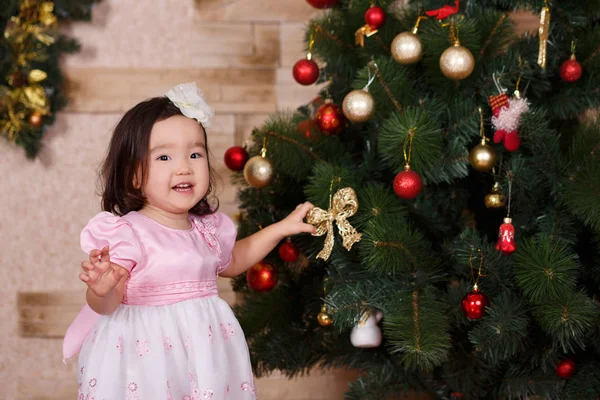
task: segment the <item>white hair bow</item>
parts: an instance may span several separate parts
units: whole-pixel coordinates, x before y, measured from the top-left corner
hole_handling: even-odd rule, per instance
[[[215,112],[206,102],[204,92],[199,88],[197,86],[195,82],[189,82],[176,85],[167,91],[165,96],[170,99],[173,104],[179,108],[184,116],[195,119],[206,129],[210,127],[212,118],[214,117]]]

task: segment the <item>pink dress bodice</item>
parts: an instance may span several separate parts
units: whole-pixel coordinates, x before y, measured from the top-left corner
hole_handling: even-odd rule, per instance
[[[185,230],[171,229],[138,212],[131,212],[121,218],[105,211],[92,218],[82,232],[80,239],[82,249],[85,253],[108,246],[111,262],[126,268],[129,272],[123,303],[130,305],[166,305],[190,299],[217,295],[216,276],[229,266],[237,232],[235,225],[225,214],[218,212],[202,217],[190,214],[191,229]],[[77,353],[96,320],[97,315],[86,305],[66,333],[64,345],[64,357],[68,358]]]

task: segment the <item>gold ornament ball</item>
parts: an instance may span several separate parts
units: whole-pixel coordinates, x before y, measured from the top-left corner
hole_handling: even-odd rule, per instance
[[[492,189],[491,193],[485,196],[485,204],[486,208],[503,208],[505,205],[505,197],[502,193],[499,185],[497,181]]]
[[[457,43],[454,44],[454,45],[443,52],[440,58],[440,68],[443,74],[448,78],[454,80],[461,80],[467,78],[473,71],[475,64],[474,58],[471,52],[466,48]]]
[[[43,117],[41,113],[37,111],[35,111],[30,115],[28,120],[31,125],[35,127],[39,127],[41,126],[43,121]]]
[[[393,39],[391,46],[391,53],[395,61],[401,64],[414,64],[421,60],[423,53],[423,48],[421,40],[416,34],[407,31],[399,34]]]
[[[347,94],[343,100],[342,109],[345,116],[352,122],[365,122],[372,118],[375,111],[375,101],[372,95],[366,90],[362,89],[360,90],[354,90]]]
[[[474,147],[471,151],[469,160],[472,167],[476,170],[482,172],[486,172],[491,170],[495,166],[496,162],[496,153],[494,149],[489,145],[485,143],[485,140],[482,140],[482,142]]]
[[[322,311],[318,314],[317,319],[318,321],[321,326],[326,327],[330,326],[332,323],[331,317],[326,313],[326,312]]]
[[[258,155],[249,159],[244,166],[244,177],[249,185],[255,188],[264,188],[270,183],[273,177],[274,170],[271,161],[265,157]]]

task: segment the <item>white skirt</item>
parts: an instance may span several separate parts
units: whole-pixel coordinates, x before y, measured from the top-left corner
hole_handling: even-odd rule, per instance
[[[256,399],[254,384],[247,344],[241,328],[228,304],[218,296],[187,300],[168,305],[152,306],[126,305],[122,304],[111,315],[101,316],[82,347],[79,357],[79,400],[185,400]]]

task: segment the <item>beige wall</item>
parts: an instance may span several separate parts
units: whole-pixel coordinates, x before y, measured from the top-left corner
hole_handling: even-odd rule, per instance
[[[261,2],[246,0],[105,0],[94,10],[92,23],[75,24],[65,29],[81,41],[83,52],[63,59],[71,101],[68,110],[59,114],[56,123],[45,136],[44,149],[37,160],[28,161],[22,150],[0,140],[0,177],[2,184],[0,215],[0,280],[2,284],[0,310],[0,399],[70,399],[76,394],[75,365],[65,366],[61,363],[61,336],[76,311],[84,302],[83,288],[77,277],[82,254],[78,245],[79,232],[91,216],[99,211],[99,201],[94,192],[96,168],[101,159],[113,128],[123,111],[146,97],[161,95],[173,84],[194,80],[206,91],[209,101],[217,111],[214,126],[210,131],[210,144],[225,185],[220,196],[222,210],[231,214],[236,210],[235,189],[228,184],[228,174],[222,163],[223,151],[235,144],[242,144],[252,128],[260,124],[270,112],[304,103],[316,96],[317,88],[297,86],[291,76],[291,67],[303,54],[303,27],[310,17],[319,13],[302,0],[270,0]],[[342,399],[346,377],[338,373],[316,374],[291,383],[275,375],[257,382],[262,399]],[[230,302],[235,300],[226,280],[220,282],[222,296]],[[32,296],[31,292],[42,292],[44,296]],[[535,17],[527,22],[535,26]]]

